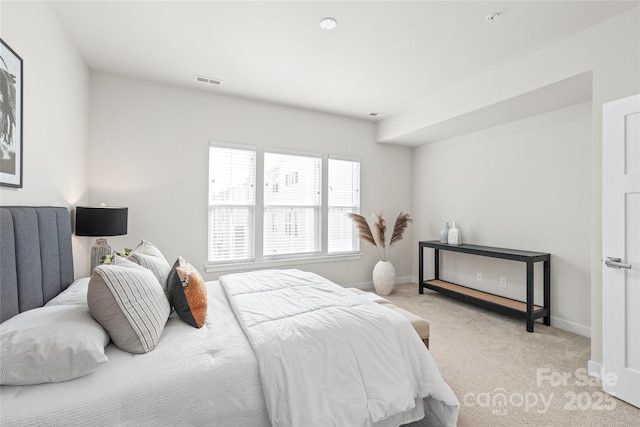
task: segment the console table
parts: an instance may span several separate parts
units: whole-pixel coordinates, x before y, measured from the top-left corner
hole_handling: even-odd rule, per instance
[[[452,297],[506,314],[526,319],[526,327],[528,332],[534,332],[534,320],[542,317],[545,325],[550,325],[550,254],[466,244],[456,245],[443,244],[437,240],[419,242],[419,293],[424,294],[424,288],[431,289]],[[445,281],[439,280],[439,255],[440,251],[456,252],[488,257],[518,261],[526,263],[526,298],[525,302],[514,300]],[[543,262],[544,286],[543,307],[534,305],[534,264],[538,262]],[[431,280],[424,280],[424,248],[433,248],[435,252],[435,277]]]

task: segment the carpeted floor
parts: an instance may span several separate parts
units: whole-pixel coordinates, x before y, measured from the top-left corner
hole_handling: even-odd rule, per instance
[[[427,290],[420,296],[417,283],[397,285],[386,299],[430,321],[430,348],[444,378],[456,394],[461,403],[458,427],[510,426],[601,426],[640,427],[640,409],[634,407],[603,393],[599,380],[588,376],[586,367],[590,356],[590,339],[536,322],[534,334],[526,332],[525,321],[502,315],[443,296],[436,292]]]

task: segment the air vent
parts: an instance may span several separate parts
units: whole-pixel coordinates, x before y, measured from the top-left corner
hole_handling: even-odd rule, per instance
[[[214,85],[221,85],[222,81],[218,79],[202,76],[195,75],[195,79],[197,82],[206,83]]]

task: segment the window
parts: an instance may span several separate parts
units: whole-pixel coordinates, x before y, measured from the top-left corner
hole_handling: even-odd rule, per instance
[[[328,163],[328,254],[349,253],[357,253],[359,249],[359,239],[352,221],[346,215],[351,212],[360,213],[360,160],[351,160],[330,156]]]
[[[320,156],[303,155],[272,151],[267,151],[264,155],[264,222],[263,253],[264,258],[286,255],[300,255],[320,253],[321,189],[321,175],[322,161]]]
[[[317,258],[318,263],[327,260],[327,255],[350,255],[359,253],[360,243],[353,223],[345,214],[360,211],[360,160],[330,155],[324,162],[320,154],[299,153],[285,150],[269,149],[260,152],[253,146],[211,141],[209,148],[208,239],[208,259],[211,264],[209,271],[222,271],[233,269],[225,264],[238,263],[238,269],[245,268],[242,263],[286,265],[293,258]]]
[[[256,166],[256,151],[254,147],[231,144],[211,143],[209,150],[209,194],[208,261],[241,261],[254,259],[255,186]]]

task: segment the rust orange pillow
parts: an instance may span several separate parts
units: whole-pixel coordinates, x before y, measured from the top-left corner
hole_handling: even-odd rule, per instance
[[[204,324],[207,313],[207,292],[205,282],[197,270],[190,264],[181,257],[178,257],[169,274],[167,280],[167,285],[169,296],[169,301],[181,319],[188,324],[197,328],[201,328]]]

